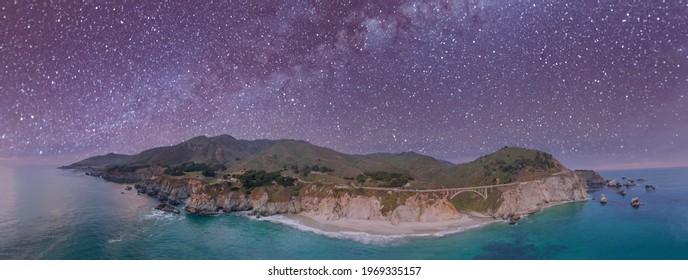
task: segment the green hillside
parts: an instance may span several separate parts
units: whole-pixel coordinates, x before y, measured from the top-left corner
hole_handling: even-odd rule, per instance
[[[486,185],[502,184],[534,180],[545,177],[554,173],[565,171],[567,169],[563,165],[550,154],[540,151],[522,148],[512,147],[504,147],[496,152],[486,155],[468,163],[460,164],[454,166],[448,169],[445,174],[437,179],[436,183],[448,188],[453,187],[466,187]]]
[[[444,175],[454,164],[447,162],[438,160],[429,156],[424,155],[413,152],[405,152],[400,154],[396,154],[390,157],[386,158],[387,162],[400,169],[408,171],[410,175],[417,179],[430,182]]]
[[[353,166],[345,159],[346,155],[333,150],[313,145],[305,141],[287,140],[279,140],[269,147],[257,153],[248,159],[233,166],[229,166],[230,170],[250,169],[272,171],[283,170],[292,170],[294,165],[300,170],[307,166],[324,166],[334,170],[330,173],[342,176],[354,176],[362,173],[357,168]]]
[[[69,166],[75,168],[105,168],[117,166],[122,170],[141,168],[148,166],[168,166],[169,171],[183,165],[204,164],[218,172],[217,177],[249,170],[278,171],[288,176],[294,176],[302,180],[325,185],[338,184],[354,184],[377,187],[446,188],[501,184],[538,179],[566,169],[548,153],[522,148],[506,147],[468,163],[454,164],[413,152],[406,152],[397,154],[379,153],[364,155],[352,155],[313,145],[305,141],[289,140],[238,140],[226,134],[214,137],[199,136],[173,146],[153,148],[132,156],[111,154],[89,158]]]

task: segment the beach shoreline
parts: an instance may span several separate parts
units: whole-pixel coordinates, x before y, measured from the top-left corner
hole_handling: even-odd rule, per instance
[[[396,225],[387,220],[374,220],[352,219],[343,218],[335,220],[329,220],[324,216],[307,213],[281,215],[294,222],[303,226],[319,230],[325,233],[364,233],[372,235],[394,236],[407,235],[444,235],[482,226],[499,221],[499,220],[491,218],[477,216],[466,213],[462,213],[461,218],[451,220],[431,222],[402,222]]]

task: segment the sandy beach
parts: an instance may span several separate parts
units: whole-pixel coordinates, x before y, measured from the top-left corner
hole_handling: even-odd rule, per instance
[[[339,219],[337,220],[329,220],[325,217],[306,213],[283,215],[287,218],[295,221],[305,226],[318,229],[325,232],[362,232],[375,235],[404,235],[431,234],[453,232],[457,232],[476,227],[498,221],[488,217],[481,217],[464,213],[460,219],[434,222],[404,222],[394,225],[386,220]]]

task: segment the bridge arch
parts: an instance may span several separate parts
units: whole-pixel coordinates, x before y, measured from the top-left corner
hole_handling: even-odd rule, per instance
[[[470,189],[455,189],[448,191],[449,196],[449,200],[453,199],[456,196],[461,193],[466,192],[472,192],[476,193],[482,197],[483,199],[487,199],[488,193],[487,194],[488,188],[472,188]]]

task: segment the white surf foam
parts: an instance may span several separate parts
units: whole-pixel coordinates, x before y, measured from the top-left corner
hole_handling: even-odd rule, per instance
[[[482,226],[482,224],[464,227],[460,227],[455,229],[430,233],[406,234],[385,235],[354,231],[339,231],[341,232],[325,231],[320,229],[307,226],[296,220],[290,219],[282,215],[276,215],[258,218],[247,213],[239,213],[239,215],[255,220],[262,220],[285,225],[302,231],[309,232],[333,238],[351,240],[365,244],[373,244],[382,245],[414,238],[420,238],[441,237],[461,232]]]
[[[154,220],[158,221],[169,220],[181,220],[185,218],[184,215],[181,215],[167,212],[155,209],[152,209],[151,212],[144,214],[143,213],[140,217],[145,220]]]

